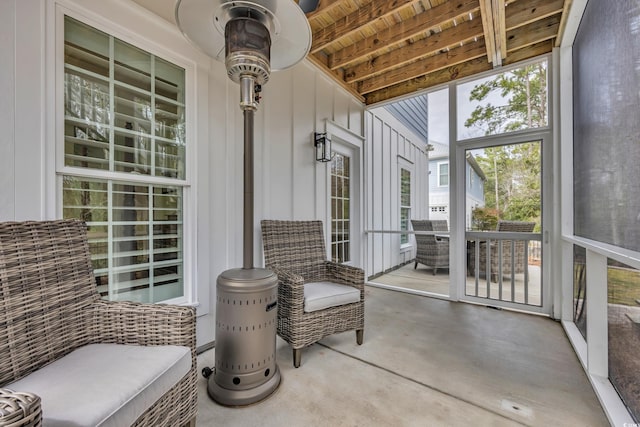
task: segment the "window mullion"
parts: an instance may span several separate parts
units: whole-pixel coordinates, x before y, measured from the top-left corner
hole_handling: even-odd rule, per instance
[[[115,293],[114,288],[115,278],[113,256],[114,253],[113,248],[114,241],[113,234],[113,195],[112,182],[107,180],[107,215],[108,221],[107,230],[108,228],[107,236],[108,244],[107,248],[108,256],[108,283],[107,287],[109,300],[114,300]]]
[[[150,130],[151,136],[150,141],[151,159],[151,174],[156,177],[156,166],[155,162],[156,158],[156,124],[156,97],[155,93],[156,91],[155,84],[156,80],[155,71],[155,55],[151,55],[150,58],[151,62],[150,66],[151,90],[151,99],[152,125]]]
[[[115,104],[115,87],[114,83],[115,75],[115,46],[114,37],[109,37],[109,97],[110,101],[109,122],[109,171],[112,172],[115,170]]]
[[[155,301],[154,294],[155,287],[154,286],[154,239],[154,208],[155,204],[154,195],[154,189],[153,185],[149,185],[148,188],[149,195],[148,212],[149,224],[148,229],[149,261],[149,292],[151,301]]]

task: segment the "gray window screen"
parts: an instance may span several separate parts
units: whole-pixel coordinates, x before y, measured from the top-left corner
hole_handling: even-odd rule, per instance
[[[637,1],[625,0],[589,0],[575,40],[573,52],[574,155],[574,231],[576,235],[640,252],[640,6]]]

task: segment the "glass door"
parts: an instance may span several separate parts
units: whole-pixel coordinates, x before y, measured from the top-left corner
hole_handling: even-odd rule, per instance
[[[352,261],[351,254],[351,243],[352,239],[351,226],[351,210],[350,206],[351,196],[351,160],[350,156],[334,151],[330,165],[331,187],[331,260],[340,263],[348,263]]]
[[[543,219],[542,163],[543,139],[475,148],[465,150],[464,186],[465,202],[465,213],[466,275],[463,294],[465,299],[482,301],[486,304],[517,308],[529,311],[543,311],[547,296],[543,290],[543,258],[542,241]]]
[[[326,233],[328,237],[327,246],[329,259],[335,262],[353,265],[362,265],[360,245],[359,240],[360,232],[360,150],[352,144],[333,135],[331,160],[328,165],[328,205],[329,209]]]

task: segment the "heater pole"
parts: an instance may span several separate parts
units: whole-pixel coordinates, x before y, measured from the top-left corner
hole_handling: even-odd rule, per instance
[[[243,113],[244,115],[244,202],[243,225],[243,269],[251,269],[254,267],[253,258],[253,233],[254,211],[254,177],[253,173],[254,165],[254,152],[253,148],[254,138],[254,111],[250,109],[244,109]]]

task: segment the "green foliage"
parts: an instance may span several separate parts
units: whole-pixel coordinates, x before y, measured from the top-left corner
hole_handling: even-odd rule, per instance
[[[497,210],[495,209],[484,207],[485,208],[479,207],[472,210],[472,230],[496,230],[499,215]]]
[[[497,76],[491,80],[478,85],[471,91],[470,100],[480,102],[465,122],[465,127],[476,127],[482,129],[488,135],[544,126],[547,124],[547,111],[546,62],[526,66]],[[525,221],[535,221],[537,225],[535,231],[539,231],[541,219],[541,144],[537,142],[488,148],[481,154],[476,155],[476,160],[485,173],[487,180],[484,186],[486,207],[495,211],[497,218],[502,219]],[[485,100],[492,95],[500,97],[506,101],[506,105],[493,105]]]
[[[640,298],[640,271],[630,268],[613,267],[609,266],[607,271],[608,283],[607,289],[608,293],[608,304],[618,304],[636,307],[637,305],[636,301]]]
[[[486,148],[483,154],[476,155],[476,160],[485,173],[487,180],[484,185],[485,197],[485,206],[495,212],[497,218],[502,219],[521,221],[536,221],[536,231],[538,231],[540,223],[541,191],[541,147],[539,141],[520,144]],[[496,189],[496,178],[498,183]]]
[[[477,127],[482,130],[488,135],[536,127],[547,126],[547,82],[546,63],[542,62],[523,67],[509,72],[500,74],[491,80],[475,86],[470,95],[470,101],[476,101],[480,102],[465,122],[465,127]],[[500,95],[503,99],[507,100],[507,104],[498,106],[483,102],[492,94]]]

